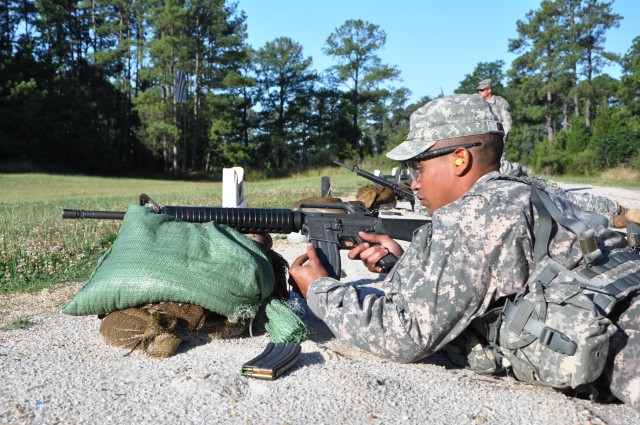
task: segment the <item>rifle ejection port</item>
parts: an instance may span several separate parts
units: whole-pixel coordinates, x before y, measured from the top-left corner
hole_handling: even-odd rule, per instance
[[[300,231],[298,232],[293,232],[288,234],[287,237],[287,241],[290,243],[306,243],[308,242],[308,238],[305,234],[304,236]]]

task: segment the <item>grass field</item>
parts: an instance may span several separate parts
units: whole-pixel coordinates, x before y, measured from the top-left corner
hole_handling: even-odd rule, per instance
[[[131,204],[137,204],[140,193],[146,193],[161,205],[188,205],[217,206],[221,204],[222,188],[219,182],[110,178],[37,174],[0,174],[0,293],[35,290],[65,282],[86,280],[95,266],[99,256],[116,238],[120,222],[105,220],[62,220],[61,213],[62,208],[123,211]],[[359,187],[366,185],[369,181],[341,168],[327,168],[287,179],[250,182],[244,181],[244,193],[250,207],[290,208],[298,199],[320,195],[321,176],[331,176],[332,194],[339,197],[353,196]],[[640,189],[640,182],[637,175],[615,170],[599,179],[584,179],[552,178],[567,182],[586,183]]]
[[[184,205],[221,206],[222,187],[220,182],[106,178],[39,174],[0,174],[0,293],[34,290],[69,281],[86,280],[93,269],[100,254],[115,240],[121,222],[106,220],[62,220],[61,213],[62,208],[123,211],[131,204],[137,204],[140,193],[146,193],[161,205]],[[290,207],[299,199],[320,195],[321,176],[331,176],[333,196],[346,196],[355,194],[359,186],[365,185],[368,181],[340,169],[327,169],[288,179],[251,182],[244,182],[244,194],[250,207]]]

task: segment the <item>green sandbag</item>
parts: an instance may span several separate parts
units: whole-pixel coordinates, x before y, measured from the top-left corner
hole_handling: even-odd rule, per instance
[[[257,244],[232,228],[214,223],[188,223],[176,218],[156,213],[147,207],[133,205],[128,208],[116,241],[102,256],[88,282],[63,309],[64,313],[72,315],[106,314],[113,311],[164,301],[181,302],[194,304],[225,316],[232,322],[255,317],[261,304],[271,303],[275,277],[270,262]],[[268,320],[276,338],[288,341],[299,341],[301,332],[306,340],[307,328],[288,306],[284,309],[267,309]]]
[[[276,343],[285,342],[295,342],[302,343],[309,337],[309,331],[292,309],[289,303],[276,298],[270,298],[262,307],[260,312],[265,314],[267,319],[260,314],[261,318],[265,323],[265,328],[269,334],[271,340]]]

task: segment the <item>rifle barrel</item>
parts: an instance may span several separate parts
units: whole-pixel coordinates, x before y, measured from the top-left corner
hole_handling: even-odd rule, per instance
[[[361,169],[356,166],[351,166],[351,167],[337,161],[333,162],[338,165],[348,169],[354,172],[358,175],[376,183],[382,186],[388,187],[392,189],[399,196],[408,201],[413,202],[415,199],[414,194],[410,187],[405,186],[407,185],[393,183],[384,178],[376,176],[373,174]]]
[[[192,223],[202,223],[213,222],[230,226],[243,233],[273,233],[287,234],[301,230],[301,216],[302,212],[285,209],[251,208],[198,207],[184,206],[164,206],[157,213],[168,215]],[[63,209],[62,214],[62,219],[107,219],[120,220],[124,218],[125,212]]]
[[[293,211],[288,209],[268,208],[235,208],[211,207],[169,206],[161,207],[160,213],[179,218],[185,221],[193,223],[200,223],[213,222],[230,226],[243,233],[279,233],[286,234],[299,231],[301,224],[300,212]]]
[[[121,220],[124,218],[125,212],[113,211],[100,211],[84,210],[66,209],[62,209],[62,219],[106,219]]]

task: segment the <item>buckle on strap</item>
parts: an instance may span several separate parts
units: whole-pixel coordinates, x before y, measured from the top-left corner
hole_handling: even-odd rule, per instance
[[[540,332],[538,339],[540,343],[546,346],[553,351],[571,356],[571,355],[575,354],[577,347],[576,343],[572,341],[569,337],[558,331],[548,327],[544,327]]]

